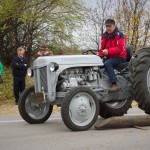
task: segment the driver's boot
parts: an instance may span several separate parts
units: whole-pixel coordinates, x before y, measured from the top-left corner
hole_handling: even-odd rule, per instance
[[[109,90],[107,91],[112,92],[119,90],[118,89],[118,87],[116,83],[111,85]]]

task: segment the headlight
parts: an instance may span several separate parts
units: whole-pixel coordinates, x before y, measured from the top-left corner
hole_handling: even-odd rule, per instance
[[[59,66],[57,63],[51,62],[49,68],[51,69],[49,70],[53,72],[57,70],[58,70]]]
[[[33,69],[32,68],[28,68],[27,71],[27,75],[30,77],[34,76],[33,75]]]

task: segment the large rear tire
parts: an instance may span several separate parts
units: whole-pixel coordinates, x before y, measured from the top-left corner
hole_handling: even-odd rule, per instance
[[[18,103],[19,112],[23,119],[27,122],[31,124],[35,124],[44,123],[50,116],[52,112],[53,108],[53,106],[48,103],[38,104],[38,105],[33,103],[32,100],[32,96],[31,96],[35,91],[33,86],[26,88],[22,94],[21,95],[19,99],[19,105]]]
[[[145,113],[150,114],[150,47],[148,52],[147,50],[147,54],[146,52],[145,55],[141,56],[137,61],[137,63],[134,67],[133,80],[134,78],[133,83],[133,87],[135,95],[135,99],[138,103],[139,108],[145,111]]]
[[[83,131],[87,130],[93,126],[96,121],[98,117],[99,109],[99,103],[96,96],[94,92],[88,88],[84,87],[78,87],[70,90],[65,96],[63,100],[63,103],[61,107],[61,114],[63,121],[68,128],[74,131]]]
[[[100,108],[99,115],[103,118],[108,118],[116,116],[124,116],[122,115],[127,114],[128,109],[132,107],[131,106],[132,100],[127,100],[123,101],[117,102],[106,103],[100,104]]]

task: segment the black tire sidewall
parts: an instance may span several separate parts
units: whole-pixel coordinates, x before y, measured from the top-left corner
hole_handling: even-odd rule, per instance
[[[138,91],[142,90],[143,93],[145,98],[148,99],[150,98],[150,93],[147,86],[147,75],[150,68],[147,64],[146,66],[145,64],[144,69],[141,67],[139,68],[143,71],[139,74],[141,75],[139,75],[134,78],[136,81],[136,79],[140,80],[141,80],[140,84],[137,90],[136,88],[136,91]],[[140,79],[139,78],[140,76]]]
[[[103,118],[107,118],[117,116],[123,116],[126,112],[127,114],[128,109],[132,107],[131,106],[132,100],[127,100],[123,106],[119,108],[118,109],[109,107],[108,105],[104,103],[102,104],[100,104],[100,108],[99,115]]]
[[[88,88],[84,87],[76,87],[78,88],[74,88],[69,91],[65,96],[63,100],[63,102],[61,108],[61,114],[63,121],[67,127],[73,131],[83,131],[87,130],[93,126],[96,121],[98,117],[99,109],[99,103],[96,96],[94,92]],[[69,106],[73,97],[77,94],[81,92],[84,92],[90,94],[88,95],[92,96],[95,103],[96,109],[95,115],[92,120],[88,125],[84,126],[79,126],[73,123],[70,117],[69,112]]]
[[[150,114],[150,91],[148,90],[147,81],[148,80],[147,75],[150,68],[150,60],[149,62],[150,52],[149,54],[143,55],[138,61],[137,65],[135,67],[133,75],[133,87],[135,95],[135,99],[138,103],[139,108],[145,111],[145,113]]]
[[[26,88],[20,96],[18,106],[19,112],[22,118],[27,122],[31,124],[35,124],[44,123],[50,116],[53,110],[53,106],[51,104],[49,110],[45,116],[41,119],[34,119],[29,116],[25,109],[25,101],[28,95],[32,92],[34,92],[34,86],[32,86],[27,88]]]

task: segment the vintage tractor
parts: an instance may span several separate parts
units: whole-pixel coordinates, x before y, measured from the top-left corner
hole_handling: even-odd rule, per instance
[[[63,121],[67,127],[74,131],[83,131],[91,128],[96,121],[99,115],[104,118],[115,116],[123,116],[128,110],[131,106],[132,100],[136,100],[140,108],[146,112],[144,113],[150,114],[150,48],[144,48],[133,54],[133,47],[128,45],[127,49],[127,59],[126,63],[120,64],[115,70],[117,81],[119,87],[117,91],[113,92],[109,92],[110,82],[106,71],[104,67],[103,60],[99,56],[95,55],[75,55],[53,56],[38,57],[33,63],[33,67],[28,69],[28,75],[34,79],[34,86],[28,88],[24,90],[20,97],[19,102],[19,110],[20,114],[24,120],[31,124],[43,123],[50,117],[53,110],[53,106],[57,105],[61,107],[61,114]]]

